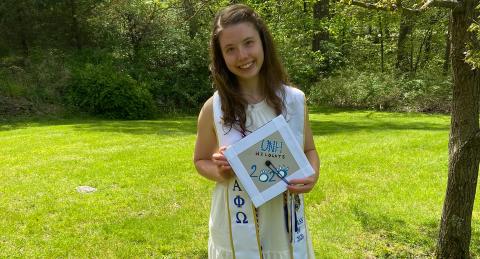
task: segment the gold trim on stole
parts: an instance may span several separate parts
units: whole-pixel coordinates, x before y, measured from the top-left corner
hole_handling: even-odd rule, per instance
[[[256,209],[252,202],[252,210],[255,224],[256,234],[258,248],[260,259],[263,259],[263,253],[261,244],[260,239],[259,229],[259,225],[256,213],[257,213]]]
[[[232,234],[231,217],[229,202],[229,184],[227,183],[225,189],[226,187],[226,192],[227,208],[228,219],[229,229],[229,236],[231,248],[233,259],[235,259],[235,251],[234,247]],[[215,107],[213,107],[212,111],[213,115],[213,126],[217,140],[217,146],[221,147],[220,146],[220,139],[218,134],[217,125],[215,119]],[[214,106],[214,104],[213,99],[212,102],[212,106]]]
[[[287,224],[289,229],[287,232],[287,233],[289,236],[289,240],[290,240],[289,244],[288,248],[289,247],[290,258],[293,259],[294,259],[294,255],[293,250],[294,250],[293,245],[294,240],[293,239],[294,226],[292,224],[293,210],[292,212],[293,195],[287,190],[286,194],[287,216],[288,223]]]
[[[229,231],[229,235],[232,252],[233,259],[237,258],[236,257],[235,254],[235,250],[233,240],[232,231],[230,206],[228,205],[230,204],[229,199],[229,184],[227,184],[226,189],[227,189],[226,193],[227,207],[228,217]]]

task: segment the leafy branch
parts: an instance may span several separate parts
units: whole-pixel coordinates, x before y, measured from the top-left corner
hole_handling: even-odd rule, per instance
[[[468,52],[467,50],[466,61],[474,68],[480,68],[480,24],[479,19],[480,21],[480,17],[479,15],[478,20],[473,20],[472,23],[469,28],[468,31],[472,33],[471,37],[471,41],[468,47],[469,47]],[[480,5],[475,9],[480,10]]]
[[[344,3],[361,7],[369,9],[387,11],[395,11],[400,10],[412,13],[417,13],[425,11],[428,7],[439,7],[452,9],[458,7],[460,3],[455,0],[426,0],[418,9],[414,4],[414,7],[412,8],[405,7],[400,0],[385,2],[381,1],[374,3],[367,2],[356,0],[351,0],[349,1],[344,1]]]

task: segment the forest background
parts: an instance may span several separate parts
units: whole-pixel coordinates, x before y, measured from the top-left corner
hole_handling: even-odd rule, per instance
[[[33,0],[9,1],[0,2],[0,114],[51,114],[81,112],[111,118],[139,119],[174,112],[195,113],[213,91],[208,68],[208,43],[212,18],[217,10],[234,1],[177,1],[103,0],[65,1]],[[448,34],[449,11],[433,8],[416,15],[408,15],[403,12],[372,10],[349,5],[340,1],[272,1],[242,1],[254,7],[265,19],[277,43],[278,49],[293,84],[306,92],[310,104],[388,110],[431,112],[449,112],[451,99],[450,44]]]
[[[478,127],[480,49],[479,45],[478,0],[381,1],[374,3],[355,1],[285,1],[212,1],[68,0],[64,1],[42,0],[8,0],[0,2],[0,121],[21,116],[95,116],[112,119],[144,119],[177,114],[196,114],[200,106],[213,92],[208,67],[208,42],[212,17],[219,8],[232,3],[241,2],[250,5],[264,17],[277,43],[279,53],[294,85],[305,91],[310,106],[331,106],[380,110],[452,114],[449,148],[449,176],[439,241],[439,253],[445,257],[467,256],[471,233],[470,224],[480,157],[480,131]],[[459,240],[460,245],[451,245],[451,240]]]

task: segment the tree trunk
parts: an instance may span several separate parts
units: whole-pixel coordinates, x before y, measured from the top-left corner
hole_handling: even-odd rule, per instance
[[[192,2],[190,1],[192,0],[183,0],[183,7],[185,11],[187,22],[188,22],[189,34],[190,39],[192,39],[197,35],[198,31],[198,24],[197,20],[195,16],[195,10]]]
[[[138,24],[140,23],[133,13],[129,12],[128,12],[124,14],[125,23],[126,27],[126,33],[128,37],[132,50],[132,53],[130,54],[130,58],[133,63],[137,63],[139,57],[140,47],[140,46],[142,39],[141,29],[139,29],[140,25]]]
[[[411,71],[412,72],[414,68],[413,62],[414,58],[414,39],[413,30],[410,36],[410,47],[409,64],[409,71]]]
[[[303,15],[306,17],[308,17],[308,5],[307,0],[303,0]],[[308,23],[303,23],[303,27],[305,32],[307,32],[308,31],[307,24]]]
[[[430,27],[427,31],[420,45],[417,55],[416,61],[414,66],[413,67],[413,72],[414,74],[418,71],[419,66],[423,68],[425,64],[429,61],[429,57],[431,50],[432,29],[432,27]],[[412,56],[412,61],[413,59],[413,54]],[[425,49],[424,53],[423,49]],[[434,24],[430,25],[433,26],[433,25]]]
[[[81,50],[82,48],[82,46],[80,34],[79,25],[78,21],[76,4],[75,0],[69,0],[70,9],[71,13],[71,17],[72,21],[71,28],[73,35],[72,39],[77,50]]]
[[[329,0],[319,0],[321,1],[316,1],[313,6],[313,10],[314,28],[315,31],[313,36],[312,49],[314,51],[319,51],[321,48],[321,42],[329,39],[329,35],[328,31],[324,28],[319,28],[318,22],[319,23],[323,18],[328,18],[329,14]]]
[[[18,33],[21,48],[24,60],[24,63],[29,54],[29,46],[27,38],[28,32],[26,32],[27,25],[26,25],[24,20],[25,14],[25,12],[22,4],[17,7],[16,14],[16,18],[18,25],[19,30]]]
[[[443,74],[446,75],[448,74],[451,60],[450,61],[451,42],[451,13],[449,19],[447,33],[445,50],[444,59],[443,70]]]
[[[421,60],[420,63],[420,67],[425,67],[425,65],[429,63],[431,59],[432,49],[432,43],[434,26],[440,21],[440,23],[443,19],[442,20],[443,15],[443,11],[442,13],[434,15],[434,16],[430,18],[429,25],[429,27],[426,34],[427,35],[424,39],[424,54],[422,59],[420,59],[420,57],[417,58]]]
[[[413,15],[407,12],[402,9],[401,12],[400,24],[399,33],[397,44],[397,61],[396,66],[397,70],[401,73],[405,73],[410,71],[410,62],[409,55],[407,47],[408,37],[412,33],[414,24],[413,19]]]
[[[380,34],[379,32],[380,38],[380,45],[381,63],[381,71],[383,74],[384,70],[384,41],[383,28],[382,17],[380,14],[379,19],[379,26]]]
[[[470,258],[469,249],[471,237],[471,222],[478,175],[480,156],[479,105],[480,87],[480,74],[478,69],[473,70],[465,61],[466,44],[474,36],[466,30],[476,17],[474,11],[480,0],[465,0],[460,2],[461,6],[452,10],[451,30],[451,37],[453,80],[453,97],[449,146],[449,158],[448,181],[437,246],[437,258]]]
[[[423,58],[421,60],[420,65],[422,68],[429,62],[431,58],[432,42],[433,31],[432,28],[430,28],[427,33],[427,37],[425,39],[425,49]]]
[[[423,57],[419,56],[417,58],[417,64],[419,64],[421,68],[425,67],[425,65],[429,62],[431,58],[432,42],[433,31],[430,29],[429,29],[425,38],[424,39],[424,52]],[[421,60],[419,63],[418,60]]]

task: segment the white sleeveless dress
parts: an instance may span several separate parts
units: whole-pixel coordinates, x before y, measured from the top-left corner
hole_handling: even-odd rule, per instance
[[[285,230],[285,220],[283,207],[284,201],[284,195],[279,195],[258,208],[258,217],[259,233],[261,242],[263,259],[291,259],[288,236]],[[229,228],[229,219],[226,213],[227,209],[226,194],[227,185],[223,184],[217,183],[213,193],[212,204],[209,226],[210,230],[209,242],[208,246],[209,258],[234,258],[231,247]],[[246,126],[248,130],[252,132],[277,116],[274,111],[265,101],[255,104],[249,104],[246,113],[247,117]],[[308,234],[307,242],[308,258],[314,258],[314,254],[311,241]]]

